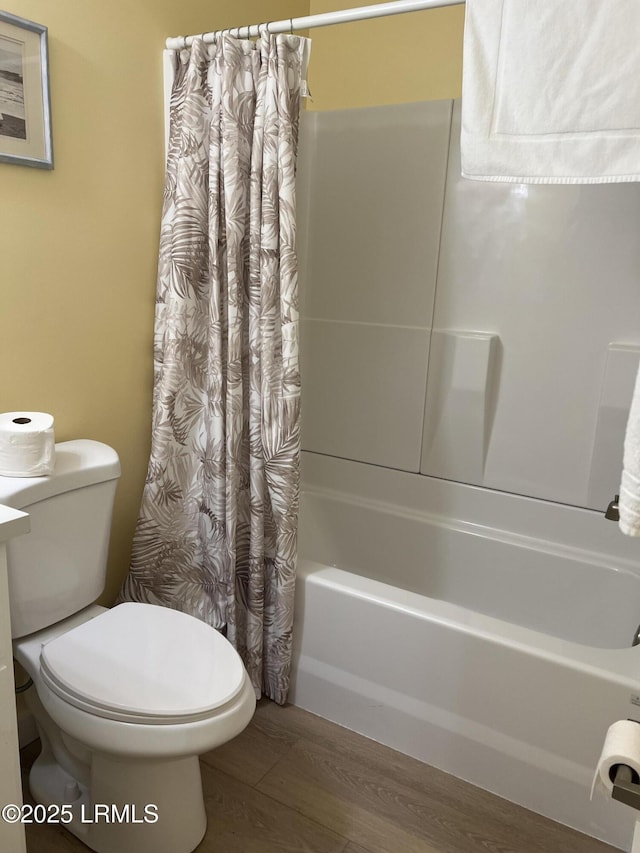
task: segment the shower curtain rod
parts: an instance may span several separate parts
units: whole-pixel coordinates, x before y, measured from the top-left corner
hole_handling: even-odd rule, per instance
[[[236,37],[258,37],[263,26],[268,27],[268,32],[273,34],[290,32],[394,15],[454,5],[463,5],[466,0],[399,0],[390,2],[295,18],[261,24],[248,25],[202,34],[205,43],[211,43],[223,32]],[[180,50],[192,44],[195,36],[167,38],[166,45],[167,50]]]

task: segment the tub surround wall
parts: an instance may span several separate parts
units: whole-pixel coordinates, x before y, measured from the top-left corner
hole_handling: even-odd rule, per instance
[[[456,457],[464,442],[453,448],[436,470],[425,465],[422,472],[604,511],[620,484],[624,430],[640,355],[640,294],[638,289],[640,214],[640,189],[637,184],[590,186],[532,186],[470,181],[460,178],[460,103],[456,101],[453,117],[433,328],[483,330],[500,336],[500,357],[494,368],[494,393],[486,413],[491,425],[484,470],[461,472]],[[442,381],[436,367],[430,374],[426,422],[439,419],[442,408],[430,405],[431,383]],[[473,384],[471,371],[457,361],[462,384]],[[471,399],[466,410],[474,412]]]
[[[441,101],[343,112],[304,114],[300,164],[301,256],[302,369],[305,388],[303,406],[304,448],[402,469],[419,470],[424,402],[447,157],[451,102]]]
[[[602,510],[619,488],[624,430],[640,353],[640,297],[636,288],[639,263],[640,191],[635,184],[588,187],[504,185],[460,178],[460,106],[447,100],[305,115],[300,170],[303,416],[303,446],[305,450]]]
[[[499,385],[498,381],[501,355],[501,342],[498,334],[444,330],[433,330],[429,355],[429,378],[425,401],[422,455],[419,469],[422,473],[453,480],[479,483],[483,482]]]

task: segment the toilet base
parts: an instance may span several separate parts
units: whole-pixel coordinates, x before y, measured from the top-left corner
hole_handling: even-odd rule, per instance
[[[36,802],[47,805],[72,805],[73,820],[68,824],[64,814],[57,819],[88,847],[99,853],[191,853],[203,838],[206,830],[206,819],[198,757],[169,760],[123,760],[95,752],[91,754],[90,788],[58,765],[45,735],[42,752],[32,767],[29,779],[31,792]]]

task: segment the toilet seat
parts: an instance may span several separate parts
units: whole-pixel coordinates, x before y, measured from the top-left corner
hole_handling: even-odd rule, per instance
[[[173,725],[207,719],[235,700],[244,686],[245,672],[239,655],[222,635],[205,623],[184,613],[155,605],[127,602],[104,612],[44,644],[40,654],[40,674],[45,685],[62,700],[90,714],[124,722]]]

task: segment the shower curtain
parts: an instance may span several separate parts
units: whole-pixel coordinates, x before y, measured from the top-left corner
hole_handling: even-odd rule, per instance
[[[151,455],[133,547],[131,568],[119,598],[167,606],[192,614],[225,633],[241,655],[258,696],[262,692],[281,704],[286,701],[290,672],[299,485],[300,399],[295,202],[295,171],[301,84],[305,76],[309,41],[293,35],[270,36],[265,30],[257,42],[222,36],[211,46],[199,39],[179,56],[171,100],[169,149],[161,231],[155,327],[153,424]]]

